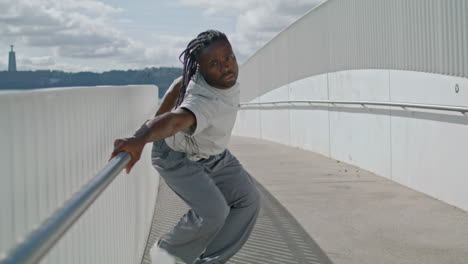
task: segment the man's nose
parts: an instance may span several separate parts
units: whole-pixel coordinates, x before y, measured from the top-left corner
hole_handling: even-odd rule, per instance
[[[229,72],[230,68],[230,67],[229,63],[225,62],[224,63],[220,63],[220,71],[223,73]]]

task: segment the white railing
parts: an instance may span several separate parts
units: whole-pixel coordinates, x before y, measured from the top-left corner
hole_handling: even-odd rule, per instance
[[[113,147],[114,139],[131,135],[145,120],[154,115],[157,105],[158,95],[156,86],[128,86],[112,87],[83,87],[1,92],[0,97],[0,146],[0,165],[2,169],[0,180],[0,248],[1,258],[5,257],[6,253],[22,241],[34,230],[85,185],[107,162]],[[129,176],[125,174],[118,176],[96,201],[68,231],[41,263],[137,263],[141,261],[149,232],[157,192],[158,176],[152,167],[149,156],[151,152],[147,146],[144,151],[142,158]]]
[[[445,111],[459,112],[465,115],[468,111],[468,107],[451,106],[437,105],[421,104],[407,103],[385,102],[365,101],[345,101],[323,100],[288,100],[286,101],[273,101],[246,103],[240,103],[239,106],[244,109],[249,107],[262,106],[262,107],[269,106],[296,106],[316,104],[345,105],[360,105],[364,107],[369,106],[391,106],[400,107],[404,109],[410,108],[419,109],[425,109]]]

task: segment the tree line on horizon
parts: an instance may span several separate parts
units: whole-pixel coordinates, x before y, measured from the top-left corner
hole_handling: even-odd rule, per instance
[[[157,68],[153,67],[140,70],[113,70],[101,73],[89,72],[82,72],[72,73],[60,71],[43,70],[10,72],[6,71],[0,71],[0,90],[13,89],[35,89],[59,87],[86,86],[111,85],[132,85],[151,84],[159,86],[159,98],[163,96],[174,79],[182,75],[182,69],[173,67],[163,67]]]

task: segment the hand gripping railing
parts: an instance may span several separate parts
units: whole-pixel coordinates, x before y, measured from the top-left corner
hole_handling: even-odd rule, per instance
[[[46,220],[21,243],[11,250],[4,259],[0,261],[1,264],[30,264],[37,263],[55,244],[98,197],[123,169],[131,158],[129,153],[121,152],[114,158],[89,182],[77,193],[50,217]]]
[[[447,111],[451,111],[460,112],[466,116],[468,112],[468,107],[454,106],[437,105],[425,104],[405,103],[387,102],[365,101],[342,101],[320,100],[310,100],[304,101],[275,101],[251,103],[242,103],[238,105],[242,108],[253,106],[274,105],[279,105],[306,104],[346,104],[361,105],[365,108],[365,105],[391,106],[406,108],[414,108],[427,109]]]

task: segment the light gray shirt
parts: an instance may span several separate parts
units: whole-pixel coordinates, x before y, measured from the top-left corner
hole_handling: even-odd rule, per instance
[[[184,99],[180,107],[187,109],[195,115],[196,119],[196,125],[187,130],[178,132],[175,136],[166,138],[165,140],[167,145],[174,150],[187,153],[189,159],[196,160],[207,158],[212,155],[216,155],[221,153],[226,149],[229,142],[239,107],[240,90],[238,81],[233,87],[226,89],[221,89],[215,88],[206,83],[202,75],[198,71],[189,83]]]

